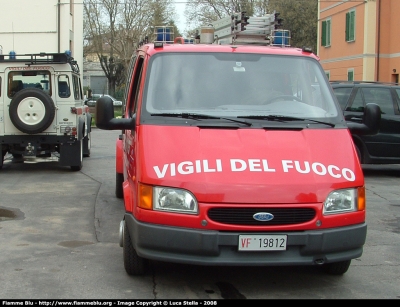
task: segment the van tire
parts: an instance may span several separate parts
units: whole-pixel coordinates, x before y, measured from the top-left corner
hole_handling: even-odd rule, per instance
[[[28,88],[17,92],[11,101],[9,109],[9,113],[10,119],[15,127],[22,132],[29,134],[34,134],[42,132],[48,128],[54,120],[56,111],[54,103],[51,97],[41,89],[32,88]]]
[[[123,180],[124,182],[123,174],[121,173],[116,172],[116,182],[115,193],[117,198],[123,198]]]
[[[123,252],[124,266],[126,271],[128,275],[142,275],[146,272],[147,264],[147,260],[137,255],[137,253],[133,246],[129,232],[126,223],[124,223],[123,238]]]
[[[347,272],[350,265],[351,264],[351,260],[347,260],[345,261],[335,262],[331,263],[327,263],[323,265],[323,268],[325,272],[331,275],[342,275]]]

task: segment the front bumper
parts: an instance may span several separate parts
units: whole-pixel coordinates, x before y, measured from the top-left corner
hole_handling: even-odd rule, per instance
[[[238,251],[239,234],[246,234],[242,232],[228,232],[181,228],[143,223],[136,220],[132,214],[126,213],[124,219],[137,254],[143,258],[161,261],[180,263],[203,265],[275,266],[282,265],[309,265],[329,263],[354,259],[361,256],[366,238],[367,228],[366,223],[350,226],[337,228],[306,231],[285,232],[274,232],[274,234],[287,234],[287,251],[256,251],[248,252]],[[256,233],[251,234],[266,234],[261,232]]]

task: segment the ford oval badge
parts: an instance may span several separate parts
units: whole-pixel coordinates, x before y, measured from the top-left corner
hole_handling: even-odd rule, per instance
[[[254,213],[253,217],[255,220],[260,221],[269,221],[273,219],[274,217],[274,215],[270,213],[264,212],[259,212],[255,214]]]

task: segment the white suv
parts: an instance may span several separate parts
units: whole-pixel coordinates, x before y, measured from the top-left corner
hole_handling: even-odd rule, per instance
[[[84,105],[82,89],[78,64],[66,53],[39,53],[41,54],[5,55],[0,55],[0,150],[2,155],[0,161],[0,169],[3,165],[4,158],[8,152],[16,159],[26,160],[24,158],[57,156],[61,166],[70,166],[73,171],[82,169],[83,156],[90,156],[90,148],[91,116],[88,106]]]

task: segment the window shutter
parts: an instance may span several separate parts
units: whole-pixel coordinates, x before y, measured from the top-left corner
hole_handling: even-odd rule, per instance
[[[348,81],[354,81],[354,71],[348,71]]]
[[[345,40],[348,41],[349,41],[349,37],[350,25],[350,14],[348,13],[346,13],[346,20],[345,35]]]
[[[322,28],[321,33],[322,31],[321,44],[322,46],[326,46],[326,21],[322,21]]]
[[[331,20],[327,20],[326,27],[327,32],[326,35],[326,44],[327,46],[331,46]]]
[[[354,41],[355,37],[355,11],[353,11],[349,13],[350,17],[349,28],[349,41]]]

